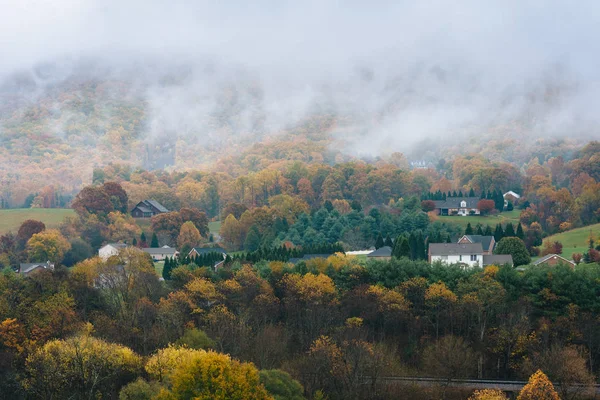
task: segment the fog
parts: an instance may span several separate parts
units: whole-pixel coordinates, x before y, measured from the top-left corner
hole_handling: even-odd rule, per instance
[[[16,71],[36,71],[37,87],[24,95],[33,99],[49,85],[77,74],[130,80],[148,103],[148,140],[166,133],[220,143],[222,132],[212,123],[226,88],[236,92],[234,134],[249,142],[290,127],[314,113],[333,113],[346,119],[332,134],[344,151],[357,156],[372,156],[398,151],[408,152],[423,139],[446,140],[471,135],[518,119],[531,137],[599,137],[599,115],[595,109],[600,96],[599,50],[600,3],[593,1],[564,2],[552,1],[426,1],[282,1],[226,2],[179,0],[164,1],[68,0],[0,0],[0,80],[9,80]],[[39,65],[52,65],[48,73],[40,73]]]

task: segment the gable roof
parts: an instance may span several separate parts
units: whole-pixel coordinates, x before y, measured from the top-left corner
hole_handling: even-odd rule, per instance
[[[158,202],[154,200],[145,200],[144,202],[148,204],[153,206],[161,212],[168,212],[170,211]]]
[[[508,264],[512,266],[514,265],[512,257],[513,256],[509,254],[507,255],[501,254],[497,254],[499,255],[483,255],[483,266],[494,265],[500,266],[506,264]]]
[[[470,243],[466,244],[450,243],[429,243],[429,254],[433,256],[465,255],[478,254],[483,254],[483,249],[481,243]]]
[[[392,253],[392,248],[388,246],[384,246],[368,254],[367,257],[391,257]]]
[[[475,235],[464,235],[458,240],[462,239],[462,237],[466,237],[471,243],[481,243],[483,249],[489,249],[492,241],[494,238],[493,236]]]
[[[212,247],[204,248],[194,247],[190,252],[194,251],[199,254],[217,253],[226,254],[226,252],[223,248],[219,247]]]
[[[544,263],[549,260],[556,257],[560,259],[565,263],[571,264],[571,265],[575,266],[575,262],[574,262],[563,257],[557,254],[549,254],[532,263],[532,265],[538,265]]]
[[[144,213],[152,213],[153,211],[149,208],[147,206],[141,205],[137,205],[134,209],[134,210],[137,209]]]
[[[503,197],[507,197],[506,196],[510,195],[516,198],[517,199],[519,199],[521,196],[513,191],[509,191],[505,193],[504,193]]]
[[[461,208],[460,205],[462,201],[466,201],[466,208],[477,208],[477,204],[481,199],[478,197],[450,197],[445,200],[435,200],[434,202],[436,208]]]
[[[150,254],[174,254],[178,251],[174,248],[143,248],[142,250],[147,253]]]
[[[53,264],[48,261],[49,262],[41,263],[21,263],[20,265],[19,272],[22,274],[28,274],[32,272],[38,268],[49,269],[53,270],[54,268],[54,264]]]

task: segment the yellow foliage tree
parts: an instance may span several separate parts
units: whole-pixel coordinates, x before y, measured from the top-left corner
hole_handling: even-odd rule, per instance
[[[135,378],[142,366],[142,359],[129,348],[89,336],[89,333],[64,340],[52,340],[28,356],[26,362],[26,368],[28,377],[24,382],[25,387],[35,398],[97,398],[112,397],[120,386]]]
[[[58,230],[50,229],[33,235],[27,243],[27,247],[29,259],[35,262],[51,261],[59,264],[63,259],[66,252],[70,250],[71,246],[67,240]]]
[[[187,253],[191,249],[199,244],[202,238],[200,233],[192,221],[187,221],[181,226],[177,242],[183,253]]]
[[[470,398],[469,396],[469,400],[507,400],[507,398],[503,391],[498,389],[485,389],[483,390],[476,390]]]
[[[178,360],[175,367],[169,375],[168,380],[168,388],[163,389],[156,399],[184,399],[215,400],[273,400],[260,382],[259,373],[254,365],[233,360],[227,355],[211,351],[183,349],[179,351],[179,356],[175,355],[176,351],[170,351]]]
[[[518,395],[517,400],[559,400],[559,397],[552,383],[544,373],[540,369],[530,377],[527,385],[525,385]]]

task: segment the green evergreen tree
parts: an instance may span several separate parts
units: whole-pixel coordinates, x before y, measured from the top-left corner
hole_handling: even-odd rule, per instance
[[[326,200],[323,205],[323,206],[330,214],[334,209],[332,202],[330,200]]]
[[[420,260],[426,259],[425,241],[421,231],[419,231],[416,238],[416,243],[417,247],[416,254],[416,258],[417,260],[422,259]]]
[[[174,262],[168,257],[165,258],[162,274],[162,277],[166,280],[170,280],[171,278],[171,274],[173,267],[172,263]]]
[[[152,236],[151,243],[150,247],[153,248],[157,248],[159,247],[159,243],[158,238],[155,232],[154,234],[153,232]]]
[[[463,194],[462,190],[459,190],[458,197],[464,197]]]
[[[386,246],[393,248],[393,242],[389,234],[388,234],[385,239],[384,244]]]
[[[480,196],[480,199],[486,199],[486,195],[485,190],[482,190],[482,192]]]
[[[140,236],[140,243],[144,245],[145,246],[147,245],[147,241],[145,233],[144,234],[143,230]]]
[[[251,251],[249,252],[255,251],[260,247],[260,243],[261,241],[259,232],[256,226],[252,225],[247,234],[246,239],[244,243],[244,249],[247,251]]]
[[[510,221],[508,224],[507,222],[504,232],[504,237],[512,237],[516,236],[513,224]]]
[[[133,246],[136,247],[138,242],[137,241],[137,240],[134,236],[132,243]]]
[[[474,233],[473,229],[470,223],[470,221],[467,225],[467,226],[465,230],[465,235],[473,235]]]
[[[496,227],[494,234],[495,241],[498,242],[504,237],[504,232],[502,228],[501,224],[497,224]]]
[[[384,246],[384,240],[381,234],[382,233],[379,233],[376,239],[375,246],[376,249],[378,249]]]
[[[397,258],[406,257],[410,258],[410,254],[411,252],[410,247],[408,239],[404,236],[399,236],[396,241],[396,244],[393,251],[393,256]]]
[[[489,224],[487,225],[486,226],[484,230],[484,235],[487,236],[492,236],[492,230],[490,225]]]
[[[476,234],[478,235],[482,235],[484,234],[483,231],[482,225],[478,223],[477,225]]]
[[[475,192],[473,188],[471,188],[469,192],[469,197],[475,197]]]
[[[521,223],[519,223],[517,227],[516,233],[516,237],[517,237],[522,240],[524,240],[524,232]]]

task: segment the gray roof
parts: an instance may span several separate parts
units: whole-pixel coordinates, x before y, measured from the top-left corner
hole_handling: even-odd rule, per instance
[[[168,212],[170,211],[158,202],[154,200],[146,200],[143,202],[145,202],[153,206],[162,212]]]
[[[561,261],[567,264],[575,265],[576,264],[572,261],[567,259],[557,254],[549,254],[532,263],[532,265],[538,265],[545,262],[554,257],[557,257],[561,259]]]
[[[392,253],[392,248],[388,246],[384,246],[368,254],[367,257],[391,257]]]
[[[459,204],[463,201],[466,201],[466,208],[477,208],[477,204],[481,199],[478,197],[451,197],[444,200],[438,200],[434,201],[436,208],[457,208],[455,209],[461,208]]]
[[[500,266],[506,264],[508,264],[512,266],[514,265],[512,257],[513,256],[509,254],[509,255],[500,254],[498,255],[483,255],[483,266],[491,265],[495,265]]]
[[[203,248],[194,247],[191,251],[195,251],[199,254],[206,254],[215,252],[216,253],[226,254],[226,252],[223,248],[219,247],[215,247]]]
[[[493,236],[473,235],[463,235],[465,236],[473,243],[481,243],[484,250],[485,249],[489,249],[491,243],[494,238]]]
[[[174,248],[143,248],[142,250],[147,253],[150,254],[174,254],[178,251]]]
[[[483,254],[483,249],[481,243],[466,244],[450,243],[429,243],[429,253],[434,256],[439,255],[460,255]]]
[[[150,213],[154,212],[149,208],[141,205],[139,205],[134,208],[134,209],[136,208],[142,212],[146,213]]]
[[[54,264],[53,264],[49,262],[44,262],[46,263],[21,263],[20,265],[19,272],[22,274],[27,274],[38,268],[38,267],[46,269],[54,269]]]

